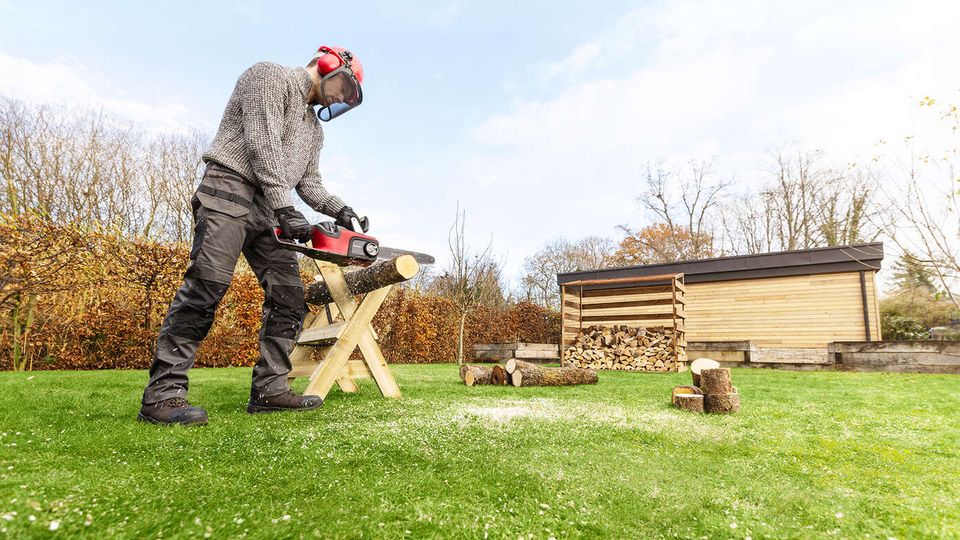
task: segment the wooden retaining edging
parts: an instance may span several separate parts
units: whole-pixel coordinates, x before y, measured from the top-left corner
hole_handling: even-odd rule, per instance
[[[515,358],[531,361],[548,362],[559,362],[560,357],[558,344],[545,344],[517,342],[506,343],[474,344],[474,356],[477,361],[492,361],[497,362]]]
[[[874,371],[960,374],[960,342],[954,341],[883,341],[879,342],[834,342],[828,345],[829,354],[833,357],[835,368],[839,370],[862,371]]]

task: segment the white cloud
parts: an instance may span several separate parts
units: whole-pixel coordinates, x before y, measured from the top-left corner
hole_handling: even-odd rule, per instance
[[[160,99],[150,102],[127,98],[117,94],[111,81],[102,80],[78,59],[71,57],[61,57],[48,62],[39,63],[16,57],[0,52],[0,94],[17,98],[30,103],[62,103],[68,106],[75,106],[96,108],[141,125],[145,128],[156,131],[177,131],[194,127],[197,123],[192,120],[188,107],[175,101]]]
[[[741,186],[761,181],[767,151],[790,142],[825,150],[828,157],[844,163],[869,159],[878,139],[900,139],[923,128],[927,119],[916,105],[924,95],[955,96],[960,86],[960,71],[952,69],[960,43],[958,6],[948,2],[910,3],[874,2],[817,3],[721,2],[664,2],[629,13],[611,28],[552,59],[544,59],[529,66],[539,85],[553,85],[529,98],[479,124],[471,133],[480,150],[461,164],[467,180],[451,194],[489,217],[491,233],[510,244],[516,266],[548,239],[561,235],[575,238],[592,234],[613,235],[616,224],[643,220],[633,198],[640,193],[639,169],[647,161],[718,157],[718,168],[741,179]],[[519,236],[515,228],[522,220],[525,231]]]

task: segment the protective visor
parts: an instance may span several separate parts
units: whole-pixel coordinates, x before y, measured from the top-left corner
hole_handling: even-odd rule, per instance
[[[329,121],[360,105],[362,101],[362,91],[359,83],[349,68],[341,66],[323,77],[320,88],[324,103],[330,103],[322,108],[317,113],[319,119],[323,121]]]

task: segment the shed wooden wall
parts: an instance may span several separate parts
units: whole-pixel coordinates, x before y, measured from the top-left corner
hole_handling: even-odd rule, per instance
[[[857,341],[866,339],[861,294],[859,272],[841,273],[686,284],[686,328],[688,341],[715,341],[750,340],[760,347],[825,347],[832,341]],[[874,271],[868,271],[865,276],[872,340],[881,340]]]

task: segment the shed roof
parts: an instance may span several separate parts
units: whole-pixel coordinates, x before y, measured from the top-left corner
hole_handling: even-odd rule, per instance
[[[869,243],[757,254],[713,258],[670,263],[643,265],[572,272],[558,274],[557,281],[559,285],[579,280],[617,278],[683,273],[685,283],[695,283],[844,272],[875,271],[880,270],[883,253],[883,242]]]

